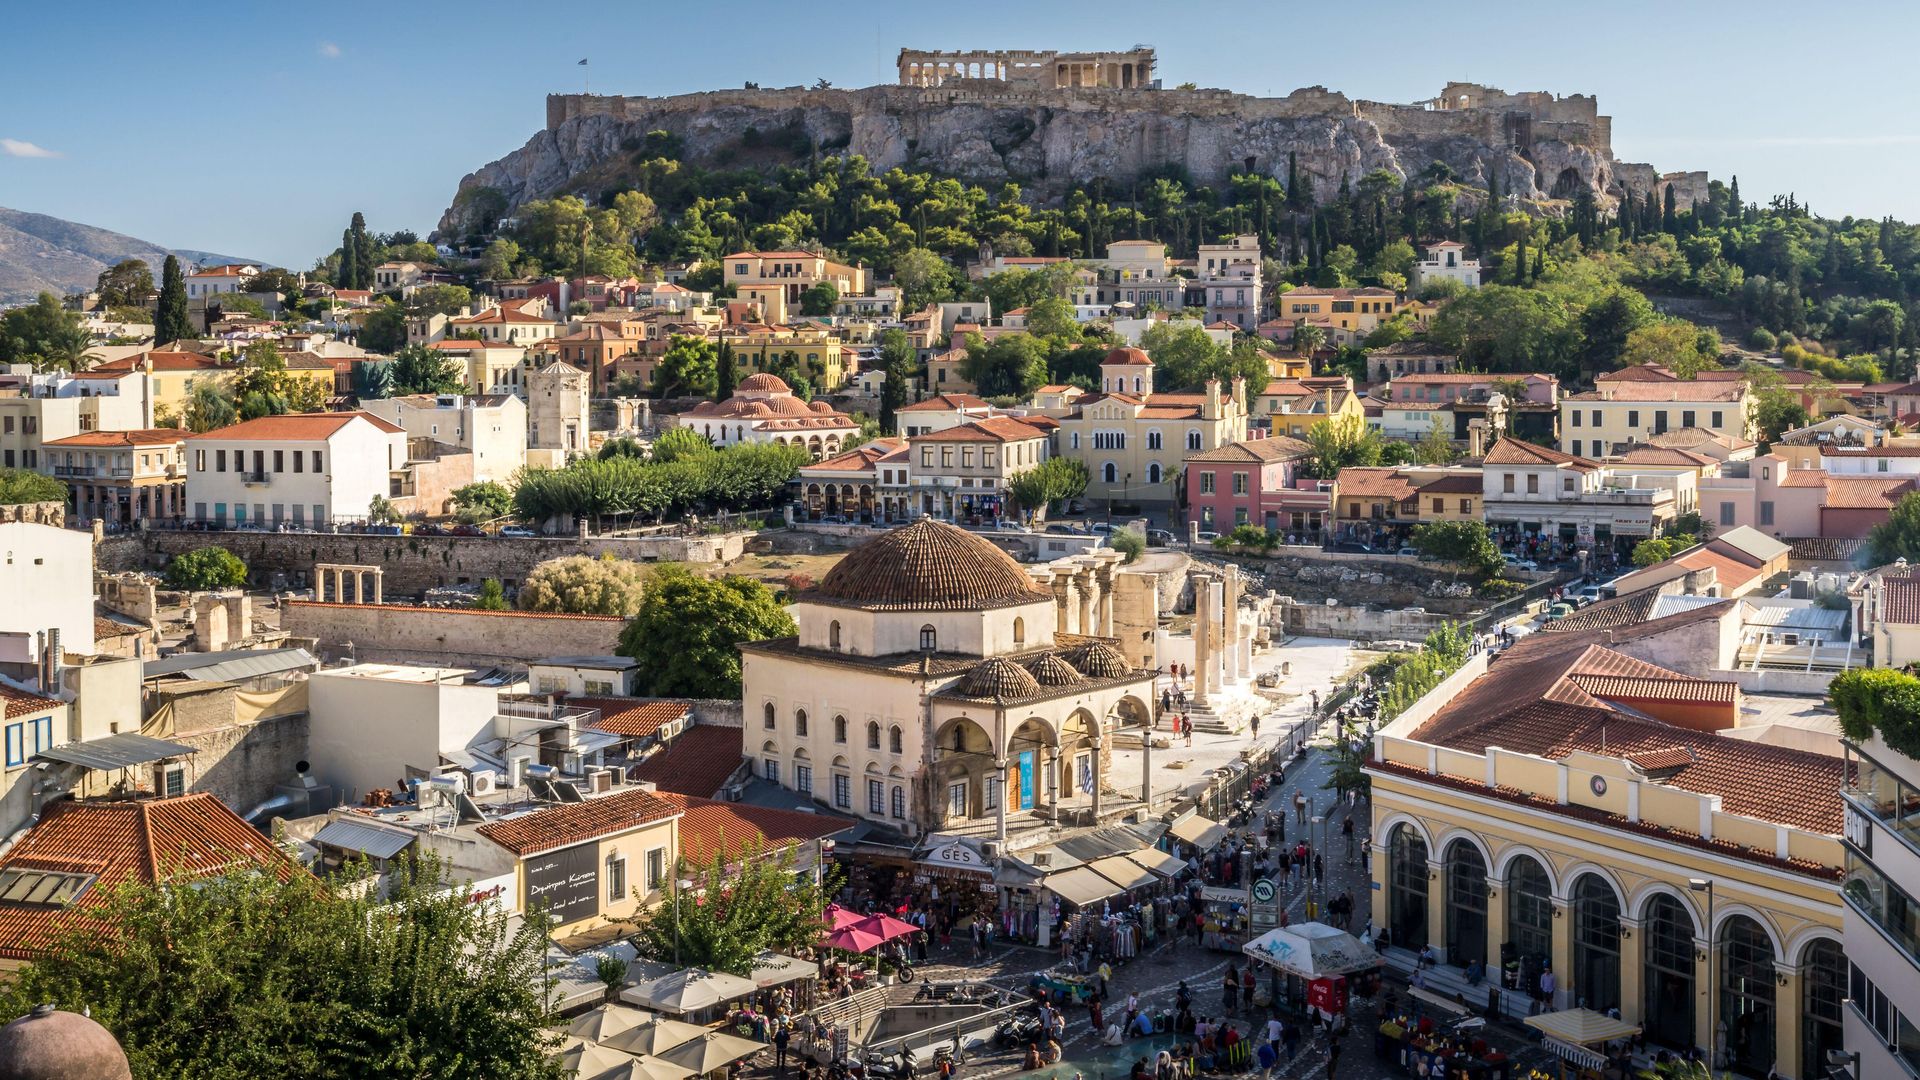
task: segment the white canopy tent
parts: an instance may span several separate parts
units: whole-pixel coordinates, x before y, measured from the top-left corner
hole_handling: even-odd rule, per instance
[[[1308,980],[1368,970],[1381,965],[1381,959],[1375,951],[1347,932],[1318,922],[1310,922],[1274,929],[1245,944],[1242,949],[1245,954],[1288,973]]]

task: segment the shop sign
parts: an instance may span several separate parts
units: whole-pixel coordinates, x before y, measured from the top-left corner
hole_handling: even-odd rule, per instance
[[[531,857],[526,861],[526,911],[544,909],[553,922],[563,925],[591,917],[598,912],[598,844],[588,843]]]

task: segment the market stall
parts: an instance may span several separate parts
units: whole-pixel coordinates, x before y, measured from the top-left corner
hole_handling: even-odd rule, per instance
[[[1077,867],[1048,875],[1042,882],[1042,886],[1065,902],[1079,908],[1085,908],[1120,894],[1123,890],[1119,885],[1088,867]]]
[[[1177,857],[1156,848],[1148,847],[1127,854],[1125,858],[1147,869],[1162,879],[1171,880],[1178,878],[1188,870],[1186,863]]]
[[[1207,886],[1199,889],[1199,902],[1202,918],[1202,943],[1205,948],[1238,953],[1251,937],[1251,906],[1247,889],[1238,887]]]
[[[1590,1009],[1580,1008],[1529,1016],[1523,1022],[1542,1033],[1541,1045],[1555,1054],[1560,1063],[1560,1080],[1600,1080],[1611,1061],[1608,1051],[1609,1044],[1633,1038],[1640,1033],[1641,1027]]]
[[[1346,1012],[1352,980],[1375,970],[1382,964],[1379,955],[1348,932],[1316,921],[1273,929],[1246,943],[1243,953],[1288,976],[1287,993],[1290,1001],[1303,991],[1307,1008],[1327,1019]]]
[[[1148,896],[1160,883],[1163,879],[1137,862],[1123,856],[1114,856],[1089,862],[1088,868],[1118,885],[1129,898],[1137,900]]]
[[[1211,819],[1198,814],[1194,814],[1175,822],[1168,830],[1168,835],[1200,852],[1206,852],[1219,845],[1229,834],[1227,827]]]

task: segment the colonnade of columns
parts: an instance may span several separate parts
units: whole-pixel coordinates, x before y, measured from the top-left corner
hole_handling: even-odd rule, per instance
[[[1057,632],[1097,637],[1114,637],[1114,596],[1115,574],[1123,556],[1110,550],[1100,550],[1075,558],[1032,568],[1028,571],[1038,583],[1051,591],[1055,599]]]
[[[319,602],[383,604],[383,569],[377,566],[342,564],[316,563],[314,567],[314,579],[315,600]]]
[[[1193,635],[1195,652],[1193,697],[1196,704],[1205,705],[1209,696],[1251,676],[1251,639],[1240,626],[1240,601],[1244,586],[1238,566],[1230,566],[1220,570],[1197,571],[1192,576],[1195,595],[1195,617]]]

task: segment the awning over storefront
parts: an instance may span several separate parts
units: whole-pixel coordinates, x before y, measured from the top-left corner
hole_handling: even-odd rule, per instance
[[[1079,867],[1050,875],[1042,881],[1042,885],[1057,896],[1078,906],[1085,906],[1119,894],[1122,890],[1120,886],[1087,867]]]
[[[1219,823],[1200,815],[1196,814],[1175,823],[1169,830],[1170,835],[1193,845],[1203,851],[1210,849],[1222,842],[1228,835],[1228,829]]]
[[[1156,848],[1145,848],[1130,853],[1125,857],[1164,878],[1172,878],[1177,876],[1187,868],[1187,864],[1179,858]]]
[[[1160,878],[1130,859],[1122,856],[1116,856],[1092,862],[1087,868],[1112,881],[1123,889],[1128,890],[1147,887],[1158,883]]]
[[[982,849],[974,841],[959,837],[936,835],[930,837],[930,846],[916,857],[916,862],[941,871],[976,876],[983,881],[992,879],[993,867]]]
[[[1641,1029],[1639,1025],[1627,1023],[1591,1009],[1580,1008],[1541,1014],[1525,1018],[1525,1023],[1552,1039],[1576,1046],[1592,1046],[1630,1037],[1639,1033]]]

